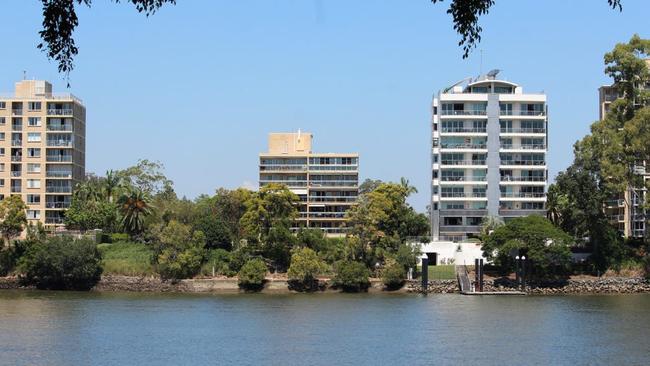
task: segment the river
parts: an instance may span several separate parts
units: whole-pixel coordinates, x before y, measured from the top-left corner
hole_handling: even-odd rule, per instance
[[[650,295],[479,297],[455,295],[300,294],[288,295],[220,295],[52,292],[2,290],[0,294],[0,365],[440,365],[650,365]]]

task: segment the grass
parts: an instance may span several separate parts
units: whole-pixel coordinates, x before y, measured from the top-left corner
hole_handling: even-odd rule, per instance
[[[152,252],[145,244],[124,242],[109,244],[99,244],[97,249],[102,253],[104,274],[109,274],[133,276],[150,275],[154,273],[151,263],[151,258]]]
[[[455,272],[454,265],[439,265],[435,266],[428,266],[428,280],[455,280],[456,278]]]

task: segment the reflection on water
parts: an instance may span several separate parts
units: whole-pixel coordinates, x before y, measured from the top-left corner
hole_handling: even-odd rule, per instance
[[[502,364],[575,365],[605,364],[614,365],[646,365],[650,363],[650,341],[646,338],[650,327],[650,295],[537,297],[465,297],[458,295],[436,295],[425,297],[410,295],[230,295],[130,294],[0,291],[0,365],[218,365],[223,364],[250,365],[430,365],[437,364],[498,365]]]

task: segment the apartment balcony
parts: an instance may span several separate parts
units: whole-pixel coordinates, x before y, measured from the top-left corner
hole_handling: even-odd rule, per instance
[[[12,155],[11,157],[11,161],[14,162],[21,162],[22,160],[22,156],[20,155]]]
[[[611,222],[624,222],[625,220],[625,215],[610,215],[606,218]]]
[[[309,183],[310,188],[311,187],[319,188],[322,187],[334,187],[353,188],[357,188],[358,186],[358,181],[313,181]]]
[[[443,198],[486,198],[486,193],[479,193],[475,192],[471,193],[459,192],[441,192],[440,196]]]
[[[73,147],[73,143],[72,140],[47,140],[47,146],[50,147]]]
[[[546,133],[546,129],[544,128],[501,128],[500,131],[501,134],[544,134]]]
[[[481,226],[469,225],[440,225],[440,232],[451,233],[479,233],[481,228]]]
[[[442,160],[440,165],[457,166],[485,166],[486,164],[486,160]]]
[[[345,217],[345,212],[310,212],[307,216],[311,219],[344,219]]]
[[[11,193],[19,193],[23,190],[21,190],[21,186],[11,186]]]
[[[335,203],[355,203],[358,197],[351,197],[345,196],[341,197],[331,196],[329,197],[309,197],[309,202]]]
[[[542,160],[508,160],[506,161],[502,160],[500,164],[502,165],[500,166],[521,166],[540,167],[544,167],[546,164],[546,162]]]
[[[23,109],[12,109],[12,116],[22,116],[23,114]]]
[[[624,207],[625,205],[625,200],[623,199],[618,199],[616,200],[607,200],[604,204],[608,207]]]
[[[11,171],[11,177],[21,177],[22,173],[21,171]]]
[[[346,172],[351,171],[358,171],[358,165],[309,165],[309,170],[312,171],[342,171]]]
[[[72,187],[70,186],[46,186],[46,193],[71,193],[72,191]]]
[[[500,147],[501,150],[523,150],[527,151],[532,150],[544,150],[546,149],[546,145],[542,144],[501,144]]]
[[[455,144],[441,143],[440,146],[442,149],[455,150],[483,150],[487,149],[487,145],[485,144],[474,144],[470,143],[464,144]]]
[[[71,109],[48,109],[47,112],[48,115],[61,116],[70,116],[73,114],[73,110]]]
[[[545,111],[535,111],[521,110],[517,111],[507,110],[500,110],[500,116],[525,116],[542,117],[546,115]]]
[[[71,179],[72,177],[72,172],[70,171],[49,171],[46,173],[46,177],[49,178],[66,178]]]
[[[70,123],[70,125],[47,125],[47,131],[58,132],[73,132],[73,127]]]
[[[22,146],[22,140],[12,140],[12,146]]]
[[[287,171],[307,171],[307,165],[279,165],[263,164],[259,166],[261,171],[267,172],[278,171],[286,172]]]
[[[485,110],[442,110],[441,113],[442,116],[486,116],[487,114]]]
[[[59,225],[64,223],[64,218],[62,217],[46,217],[45,222],[47,224],[52,224]]]
[[[273,184],[280,184],[285,185],[288,187],[307,187],[307,181],[289,180],[260,180],[260,185]]]
[[[487,209],[440,209],[440,217],[449,216],[487,216],[488,214]]]
[[[482,128],[460,127],[443,127],[440,131],[441,133],[458,134],[484,134],[488,133],[486,128]]]
[[[48,209],[67,209],[70,207],[71,203],[72,202],[46,202],[45,207]]]
[[[23,125],[21,124],[12,124],[12,131],[22,131],[23,129]]]
[[[476,182],[486,182],[487,180],[485,176],[442,176],[440,179],[441,182],[448,183],[455,183]]]
[[[502,192],[500,196],[500,198],[507,199],[532,199],[534,200],[545,199],[546,195],[545,193],[541,192]]]
[[[46,161],[49,162],[72,162],[72,155],[49,155],[46,157]]]
[[[546,216],[546,209],[517,209],[499,208],[499,216],[510,217],[517,217],[533,215]]]
[[[513,183],[513,184],[526,183],[540,183],[545,184],[547,179],[543,176],[514,176],[506,175],[500,177],[500,182],[504,184]]]

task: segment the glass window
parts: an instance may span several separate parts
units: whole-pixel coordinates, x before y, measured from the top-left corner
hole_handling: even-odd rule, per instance
[[[0,101],[0,109],[6,109],[6,102],[4,101]]]
[[[41,155],[41,149],[39,148],[28,148],[27,151],[27,156],[30,157],[40,157]]]
[[[29,204],[39,204],[41,200],[40,201],[41,196],[38,194],[29,194],[27,195],[26,196],[26,203]]]
[[[40,219],[40,210],[28,210],[26,211],[27,215],[27,219],[32,220],[36,220]]]
[[[28,125],[31,126],[41,126],[41,117],[29,117],[28,120]]]
[[[30,132],[29,134],[28,132],[28,142],[40,142],[41,140],[41,133]]]
[[[27,188],[39,188],[41,187],[40,180],[41,179],[28,179],[27,182]]]
[[[27,165],[27,169],[28,173],[40,173],[41,171],[41,164],[39,163],[28,163]]]
[[[28,102],[28,110],[33,111],[37,111],[41,110],[41,102]]]
[[[0,156],[4,156],[5,154],[5,148],[0,148]]]
[[[0,125],[2,125],[6,124],[6,118],[4,117],[0,117]]]

